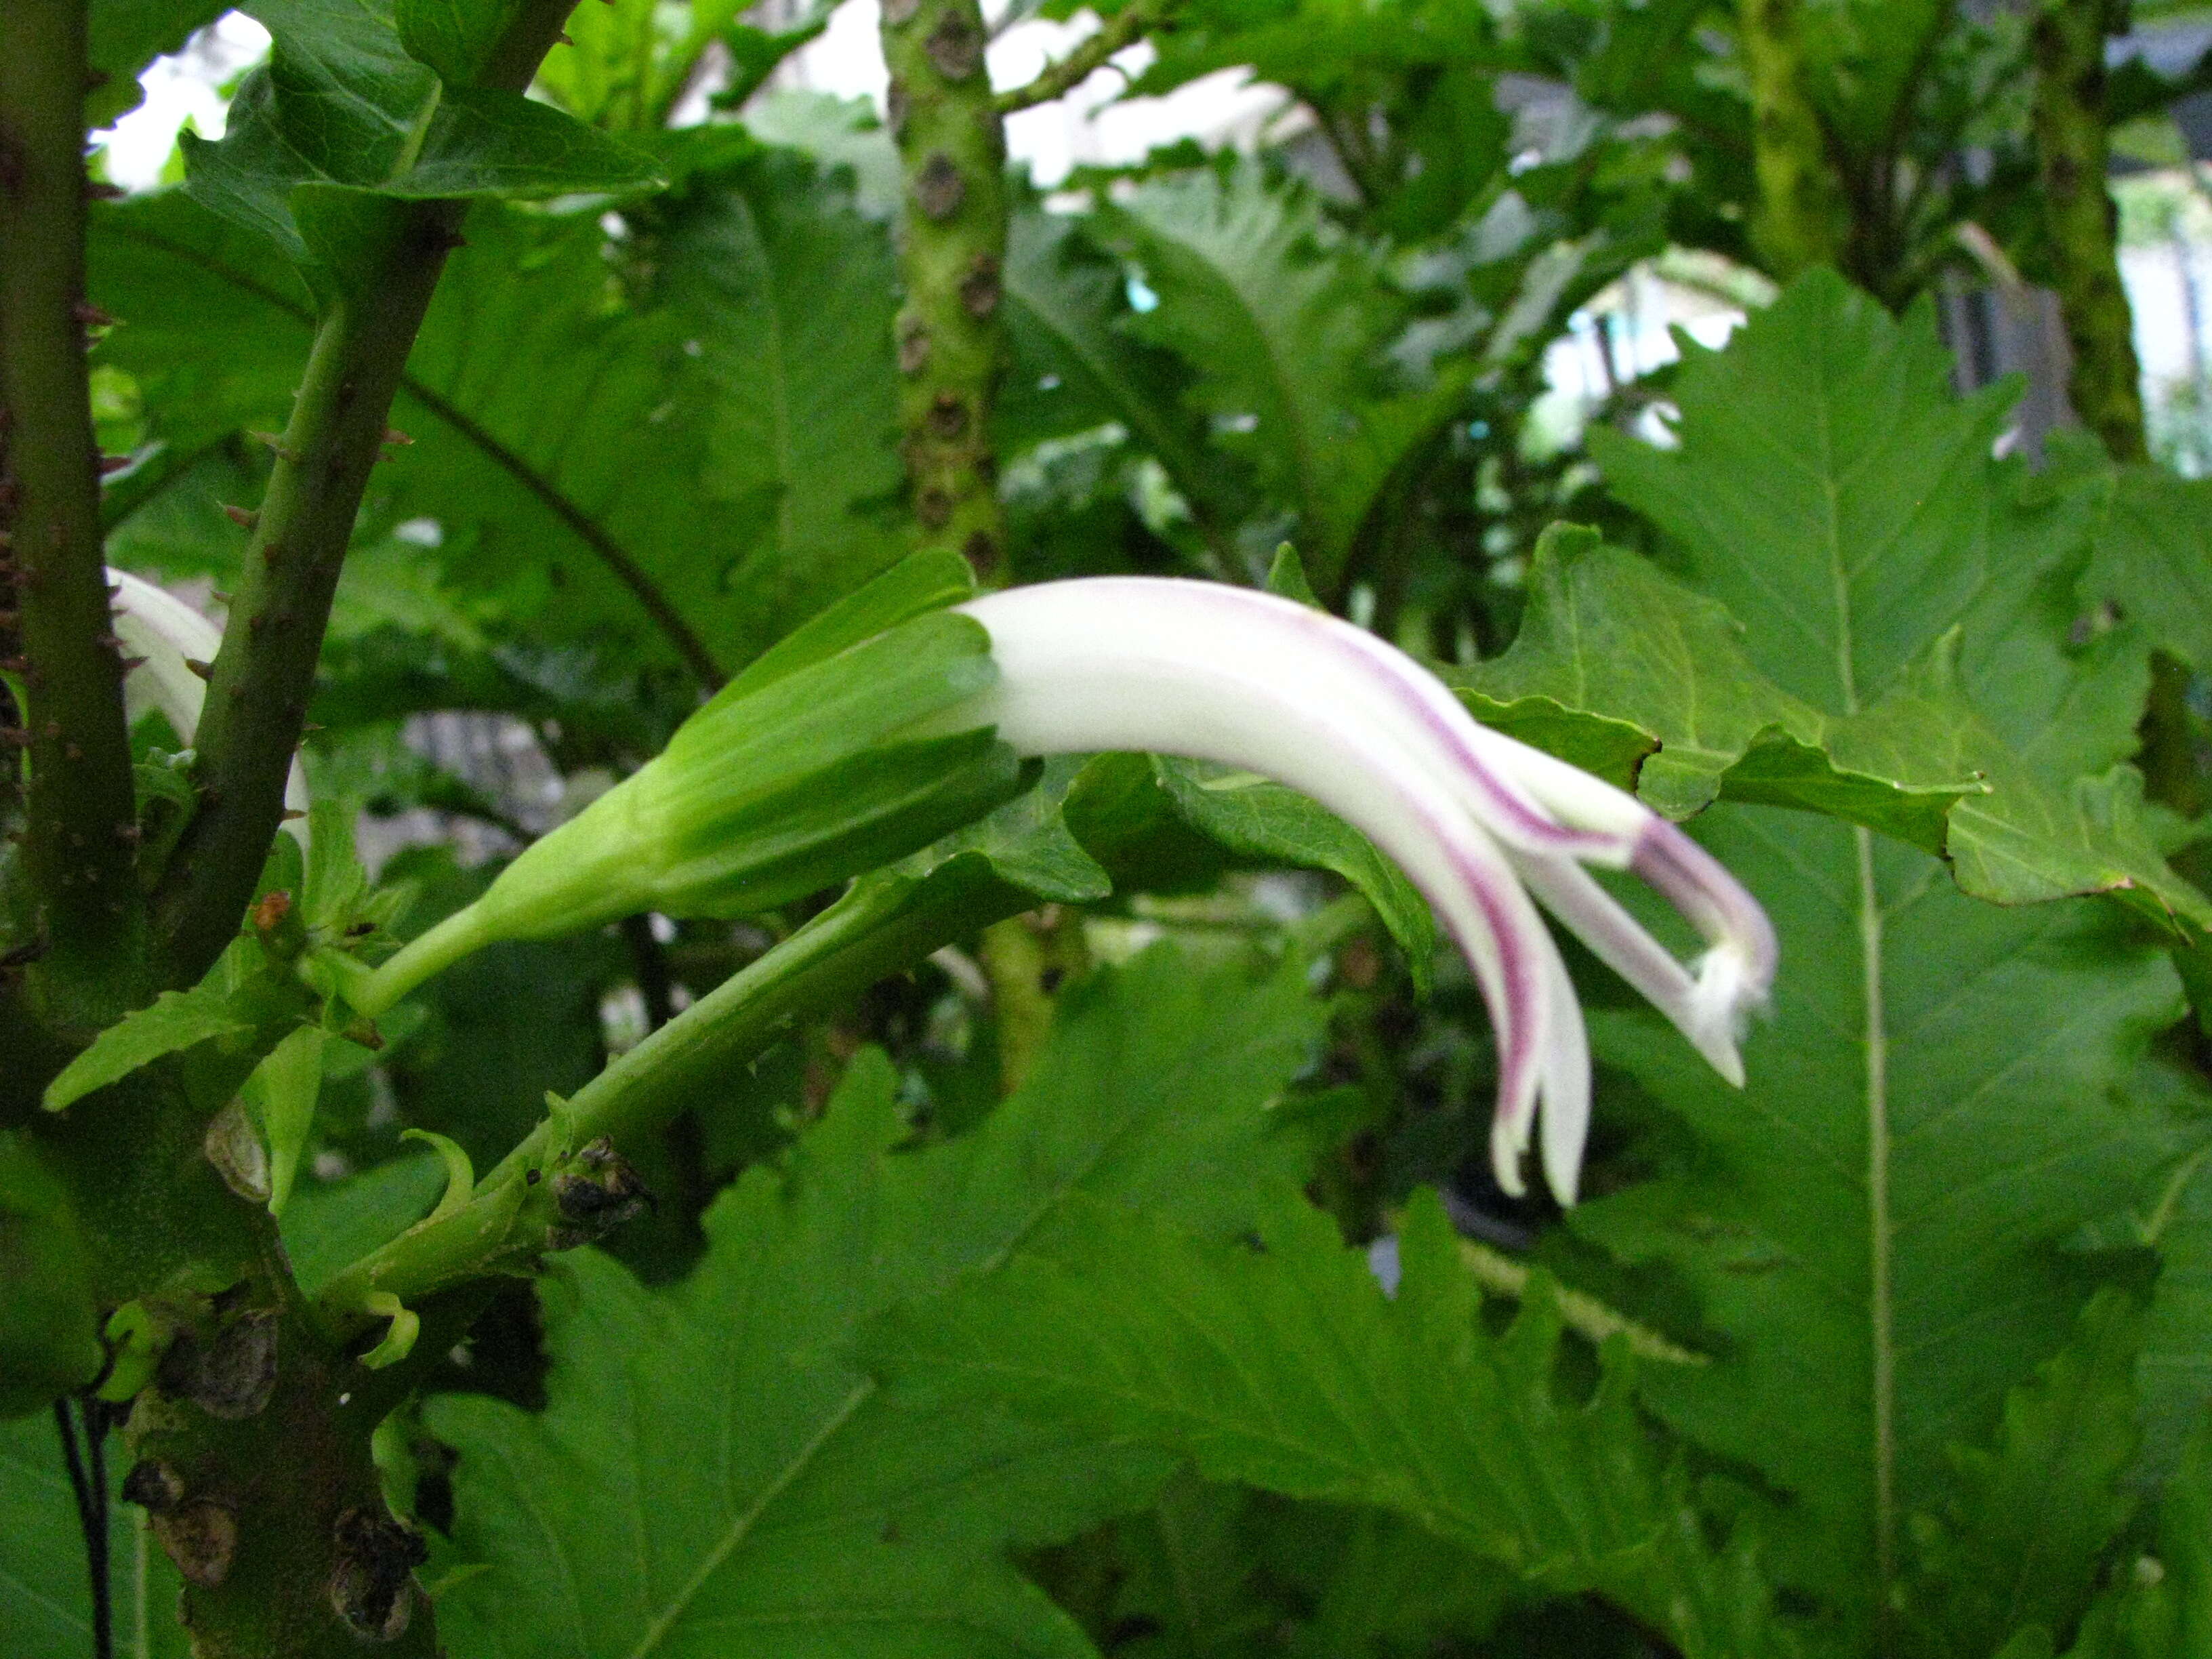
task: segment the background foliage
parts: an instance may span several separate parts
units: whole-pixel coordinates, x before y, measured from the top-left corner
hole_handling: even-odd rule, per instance
[[[1963,386],[1935,301],[1990,281],[2054,287],[2079,331],[2078,250],[2049,213],[2036,7],[1629,0],[1130,0],[1155,46],[1139,94],[1238,66],[1286,90],[1293,113],[1243,150],[1182,144],[1045,195],[1012,179],[993,444],[1012,580],[1127,571],[1295,584],[1432,662],[1479,716],[1686,818],[1774,917],[1784,967],[1740,1094],[1708,1074],[1593,960],[1571,957],[1601,1059],[1597,1137],[1580,1207],[1507,1200],[1483,1170],[1491,1048],[1477,997],[1407,890],[1354,834],[1280,791],[1133,756],[1055,765],[1029,795],[907,866],[920,904],[960,894],[958,945],[806,1015],[622,1149],[659,1201],[626,1227],[502,1288],[422,1367],[374,1442],[386,1496],[431,1541],[422,1578],[453,1655],[1863,1655],[2212,1656],[2212,1094],[2206,1091],[2207,490],[2074,431],[2017,445],[2018,383]],[[654,754],[698,699],[912,544],[900,410],[900,154],[870,112],[760,82],[820,21],[744,22],[730,3],[585,5],[526,98],[465,88],[499,6],[255,0],[276,46],[173,189],[98,204],[88,231],[95,368],[110,562],[217,598],[237,589],[249,535],[224,508],[260,499],[319,319],[379,254],[368,200],[464,203],[362,505],[316,674],[307,763],[318,793],[416,827],[379,872],[404,938],[460,908],[519,847]],[[607,1063],[820,909],[813,899],[741,923],[652,921],[484,951],[385,1017],[376,1052],[331,1043],[283,1246],[310,1293],[431,1208],[442,1167],[401,1133],[434,1130],[488,1169]],[[1580,431],[1545,407],[1544,352],[1607,285],[1656,259],[1760,301],[1726,345],[1617,382]],[[25,1656],[88,1651],[82,1544],[43,1417],[0,1425],[0,1626]],[[173,1572],[134,1508],[115,1509],[111,1582],[126,1651],[178,1652]],[[104,103],[214,9],[98,3],[91,15]],[[2098,92],[2097,139],[2196,88],[2130,64]],[[505,733],[523,781],[426,740],[439,729]]]

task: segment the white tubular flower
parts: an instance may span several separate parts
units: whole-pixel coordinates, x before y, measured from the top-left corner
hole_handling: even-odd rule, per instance
[[[112,568],[106,572],[108,583],[117,590],[112,606],[113,629],[127,658],[143,659],[126,674],[124,686],[126,717],[133,725],[148,712],[160,711],[180,741],[189,745],[195,738],[207,687],[187,662],[211,663],[221,646],[222,633],[210,620],[158,586]],[[286,809],[304,813],[309,800],[302,768],[295,758],[288,775],[285,793]],[[305,846],[307,836],[304,819],[288,820],[283,827]]]
[[[1500,1073],[1492,1148],[1497,1178],[1508,1193],[1522,1193],[1521,1165],[1540,1117],[1541,1165],[1561,1203],[1573,1202],[1589,1116],[1590,1064],[1581,1012],[1563,962],[1530,894],[1656,1006],[1730,1083],[1743,1082],[1737,1043],[1747,1012],[1764,1000],[1776,968],[1776,938],[1759,904],[1699,846],[1627,793],[1477,723],[1447,689],[1405,655],[1352,623],[1268,594],[1208,582],[1116,577],[1060,581],[989,594],[959,607],[988,629],[1000,677],[977,710],[1023,756],[1131,749],[1221,763],[1262,774],[1307,794],[1367,834],[1426,896],[1473,968],[1496,1028]],[[1696,927],[1710,947],[1693,965],[1678,962],[1584,871],[1583,862],[1632,870],[1655,888]]]

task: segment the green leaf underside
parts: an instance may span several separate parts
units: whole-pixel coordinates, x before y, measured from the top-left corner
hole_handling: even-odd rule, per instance
[[[871,1052],[857,1061],[823,1121],[803,1137],[784,1176],[755,1169],[708,1212],[709,1254],[690,1279],[667,1293],[647,1293],[605,1258],[584,1254],[545,1291],[554,1368],[543,1419],[469,1396],[432,1401],[428,1419],[460,1453],[454,1558],[492,1569],[454,1588],[440,1609],[456,1651],[485,1655],[621,1656],[754,1653],[1085,1655],[1091,1650],[1071,1621],[997,1559],[1010,1543],[1048,1541],[1145,1501],[1173,1465],[1165,1455],[1024,1426],[986,1408],[920,1414],[890,1405],[843,1352],[860,1321],[1063,1230],[1075,1193],[1152,1209],[1214,1237],[1249,1225],[1251,1176],[1292,1176],[1310,1153],[1291,1137],[1268,1134],[1265,1103],[1306,1060],[1321,1018],[1291,972],[1255,985],[1230,969],[1194,973],[1164,950],[1066,992],[1051,1043],[1030,1083],[968,1138],[906,1155],[888,1066]]]
[[[1362,1252],[1342,1248],[1332,1223],[1290,1192],[1271,1188],[1261,1207],[1262,1252],[1192,1240],[1152,1221],[1093,1204],[1083,1224],[940,1300],[887,1316],[871,1334],[866,1352],[901,1398],[935,1410],[979,1395],[1071,1434],[1102,1434],[1157,1444],[1193,1459],[1202,1474],[1304,1498],[1390,1508],[1551,1589],[1597,1589],[1661,1631],[1686,1656],[1784,1652],[1744,1537],[1715,1555],[1676,1476],[1662,1472],[1631,1401],[1625,1352],[1609,1356],[1607,1379],[1586,1405],[1562,1404],[1552,1375],[1561,1330],[1553,1298],[1539,1281],[1508,1334],[1486,1337],[1454,1233],[1431,1195],[1417,1198],[1399,1241],[1404,1274],[1394,1301],[1384,1295]]]

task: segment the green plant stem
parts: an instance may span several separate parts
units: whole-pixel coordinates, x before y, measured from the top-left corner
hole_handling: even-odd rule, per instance
[[[459,204],[392,204],[380,265],[331,304],[319,320],[300,390],[244,559],[196,741],[202,799],[155,896],[161,978],[173,987],[196,982],[234,934],[282,815],[283,783],[302,731],[329,610],[368,479],[385,445],[390,405],[465,210]],[[574,0],[526,0],[489,58],[481,83],[520,91],[557,35]]]
[[[1024,85],[995,95],[996,111],[1003,117],[1060,98],[1087,78],[1118,52],[1160,24],[1176,0],[1138,0],[1121,11],[1065,58],[1051,64]]]
[[[963,857],[921,878],[884,873],[863,879],[830,908],[617,1060],[538,1127],[478,1183],[471,1200],[446,1218],[420,1225],[341,1272],[318,1297],[325,1327],[339,1336],[358,1335],[376,1322],[365,1307],[369,1294],[389,1291],[407,1304],[491,1273],[527,1272],[549,1245],[547,1231],[559,1221],[556,1183],[577,1167],[576,1151],[603,1137],[632,1146],[711,1096],[724,1079],[778,1040],[805,1014],[834,1006],[957,939],[1030,907],[1030,896],[996,879],[981,860]]]
[[[1784,283],[1813,264],[1840,264],[1851,230],[1851,215],[1808,88],[1797,0],[1737,0],[1738,22],[1750,80],[1753,110],[1753,152],[1759,195],[1752,239],[1771,275]]]
[[[897,252],[906,299],[896,325],[901,386],[902,447],[922,547],[945,547],[963,554],[981,575],[997,574],[1006,542],[990,436],[992,406],[1005,356],[1000,316],[1008,223],[1003,125],[984,68],[985,30],[977,0],[889,0],[883,9],[882,45],[890,78],[888,103],[904,183]]]
[[[2123,20],[2112,0],[2044,0],[2032,26],[2035,78],[2032,119],[2052,273],[2072,356],[2068,392],[2075,412],[2118,461],[2136,464],[2148,459],[2131,313],[2118,264],[2115,206],[2106,186],[2107,147],[2104,43]]]
[[[0,523],[22,653],[15,677],[24,695],[28,772],[24,865],[36,914],[36,939],[9,943],[44,948],[28,978],[32,1004],[44,1024],[82,1036],[110,1022],[138,1000],[146,919],[133,872],[135,820],[119,653],[113,641],[102,562],[98,472],[86,360],[82,96],[87,84],[86,9],[81,0],[9,0],[0,9]]]

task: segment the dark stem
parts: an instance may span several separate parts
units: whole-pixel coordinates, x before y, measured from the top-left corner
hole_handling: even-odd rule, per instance
[[[76,1510],[86,1556],[93,1612],[93,1645],[94,1659],[112,1659],[112,1640],[106,1517],[104,1461],[100,1456],[88,1411],[85,1431],[93,1453],[93,1468],[89,1472],[80,1452],[68,1398],[61,1397],[52,1402],[53,1416]]]
[[[161,976],[171,986],[195,983],[234,934],[283,811],[283,787],[303,726],[331,604],[368,478],[384,447],[389,409],[447,254],[459,240],[459,204],[389,203],[385,253],[323,316],[240,573],[222,647],[217,656],[196,743],[202,802],[155,895]],[[494,52],[481,83],[520,91],[556,38],[574,0],[529,0]]]
[[[883,9],[882,46],[890,77],[888,105],[904,185],[899,232],[899,265],[906,298],[896,325],[901,389],[902,446],[921,546],[959,551],[981,575],[998,574],[1006,541],[989,433],[993,402],[1005,355],[1000,317],[1008,226],[1003,126],[984,66],[985,32],[977,0],[889,0]]]
[[[112,1659],[112,1606],[110,1556],[108,1486],[105,1451],[109,1413],[105,1403],[87,1396],[80,1401],[92,1512],[86,1538],[92,1592],[94,1659]]]
[[[9,0],[0,9],[0,609],[17,611],[21,653],[9,663],[22,694],[24,728],[9,738],[27,744],[26,872],[36,908],[38,939],[9,942],[46,946],[28,977],[32,1003],[52,1027],[88,1035],[138,1000],[146,919],[133,872],[134,805],[118,649],[114,646],[102,564],[98,474],[86,356],[82,97],[87,78],[85,9],[79,0]]]
[[[2032,112],[2045,230],[2072,360],[2068,391],[2075,414],[2119,462],[2143,462],[2148,459],[2130,309],[2118,266],[2115,206],[2106,188],[2107,149],[2104,41],[2120,19],[2112,0],[2045,0],[2032,27],[2036,75]]]

